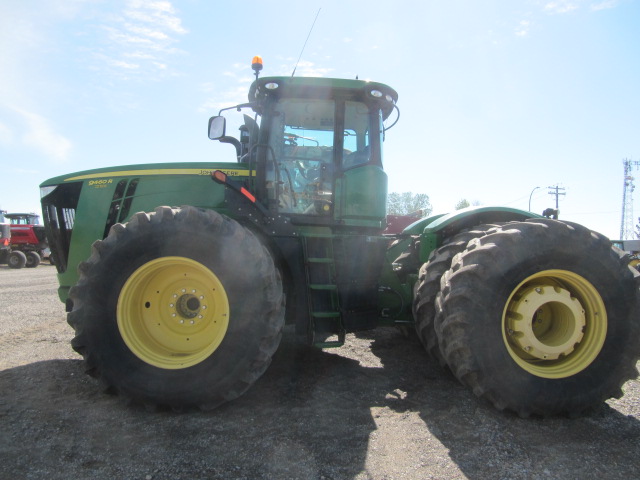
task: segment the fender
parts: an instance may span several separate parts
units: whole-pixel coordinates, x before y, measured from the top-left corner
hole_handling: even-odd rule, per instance
[[[474,206],[448,213],[429,217],[421,219],[406,227],[402,233],[405,235],[420,236],[420,245],[419,254],[421,262],[425,262],[432,250],[441,246],[443,239],[450,237],[467,228],[482,224],[525,220],[529,218],[543,218],[542,216],[528,211],[508,207],[488,206],[476,207]]]

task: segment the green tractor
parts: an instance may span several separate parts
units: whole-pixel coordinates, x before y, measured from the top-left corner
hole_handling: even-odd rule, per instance
[[[480,207],[419,219],[397,233],[386,230],[387,177],[383,169],[383,141],[390,121],[398,118],[396,91],[382,83],[326,78],[258,77],[262,62],[256,61],[248,102],[226,110],[238,119],[239,139],[227,135],[227,118],[220,114],[209,120],[209,138],[230,144],[231,163],[174,163],[110,167],[55,177],[40,184],[47,236],[60,283],[59,296],[67,307],[69,324],[76,330],[71,346],[84,357],[88,372],[119,394],[136,403],[172,409],[211,409],[242,394],[264,373],[278,347],[285,324],[292,324],[303,342],[322,348],[342,346],[346,333],[386,326],[414,326],[427,351],[479,397],[521,416],[579,414],[621,394],[621,384],[637,375],[640,320],[639,272],[628,266],[629,258],[603,236],[577,224],[550,219],[517,209]]]

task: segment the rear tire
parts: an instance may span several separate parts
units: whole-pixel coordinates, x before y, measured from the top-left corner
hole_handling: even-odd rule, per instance
[[[237,397],[249,388],[266,369],[280,341],[284,320],[284,299],[280,276],[268,251],[251,232],[236,222],[215,212],[186,207],[179,209],[160,207],[152,214],[138,213],[126,225],[114,224],[106,240],[94,242],[92,256],[79,266],[80,280],[69,292],[74,306],[67,320],[76,332],[72,347],[84,356],[90,374],[101,379],[108,388],[138,403],[172,408],[178,410],[194,408],[209,409]]]
[[[20,269],[24,267],[27,263],[27,258],[25,254],[21,251],[14,250],[10,253],[8,257],[7,262],[9,268],[16,269]]]
[[[640,308],[639,273],[628,265],[629,257],[612,248],[608,239],[581,226],[552,220],[536,219],[512,224],[470,242],[466,250],[455,258],[452,267],[442,278],[442,290],[437,299],[436,329],[446,361],[457,378],[472,389],[475,394],[488,400],[498,408],[511,410],[524,417],[534,414],[544,416],[563,414],[574,416],[596,407],[608,398],[622,396],[621,386],[627,380],[637,376],[636,363],[640,355]]]
[[[41,261],[41,258],[36,251],[30,251],[25,254],[26,256],[26,265],[24,265],[28,268],[35,268],[39,265]]]
[[[440,281],[443,274],[450,269],[454,256],[465,249],[470,240],[486,235],[489,230],[498,226],[488,224],[479,226],[459,233],[444,242],[444,245],[432,252],[427,261],[420,269],[418,279],[414,287],[413,315],[417,334],[430,357],[436,360],[442,366],[446,366],[446,361],[440,349],[434,326],[434,319],[436,315],[435,301],[440,288]]]

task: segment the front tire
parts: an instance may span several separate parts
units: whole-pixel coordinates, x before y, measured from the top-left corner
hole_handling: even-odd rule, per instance
[[[637,375],[636,363],[640,355],[638,340],[640,306],[639,273],[628,266],[628,257],[613,248],[606,238],[579,225],[550,220],[536,219],[509,224],[484,237],[471,241],[466,250],[455,257],[452,267],[442,278],[442,289],[437,298],[436,330],[446,361],[458,379],[472,389],[475,394],[488,400],[499,409],[508,409],[524,417],[534,414],[544,416],[563,414],[578,415],[599,405],[607,398],[622,396],[621,384]]]
[[[14,269],[20,269],[24,267],[27,263],[27,257],[22,251],[14,250],[9,255],[7,261],[9,268]]]
[[[236,222],[215,212],[186,207],[179,209],[160,207],[152,214],[138,213],[125,225],[114,225],[105,241],[95,241],[91,258],[80,265],[80,280],[69,292],[74,306],[67,320],[77,332],[71,346],[85,357],[89,372],[103,381],[108,388],[136,402],[152,406],[166,406],[177,410],[192,408],[210,409],[237,397],[249,388],[266,369],[280,341],[284,320],[284,299],[280,276],[268,251],[251,232]]]

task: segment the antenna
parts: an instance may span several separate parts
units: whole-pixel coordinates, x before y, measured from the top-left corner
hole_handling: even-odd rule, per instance
[[[294,67],[294,69],[291,75],[292,79],[294,77],[298,64],[301,58],[309,38],[312,31],[315,25],[317,19],[319,15],[321,8],[319,8],[311,27],[308,34],[301,51],[298,59]]]

